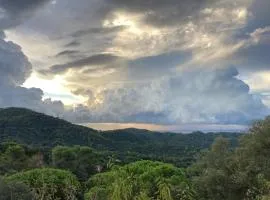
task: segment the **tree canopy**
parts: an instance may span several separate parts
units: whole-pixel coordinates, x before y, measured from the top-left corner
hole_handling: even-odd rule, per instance
[[[196,191],[198,192],[198,199],[207,200],[237,200],[241,199],[245,200],[247,199],[254,200],[266,198],[270,198],[270,149],[270,119],[269,117],[264,120],[256,122],[250,130],[248,135],[244,135],[240,140],[239,145],[236,149],[231,149],[228,140],[224,138],[217,138],[209,151],[204,154],[194,166],[190,168],[190,171],[193,176],[193,181],[196,187]]]
[[[58,146],[52,149],[52,158],[53,166],[57,168],[63,169],[67,169],[76,174],[79,179],[81,180],[85,180],[92,175],[98,172],[100,167],[102,168],[105,164],[103,159],[101,155],[100,155],[91,148],[89,147],[78,146],[70,147]]]
[[[122,200],[153,199],[168,200],[179,199],[188,200],[193,199],[194,192],[191,185],[182,169],[177,168],[170,164],[165,164],[160,162],[144,161],[139,161],[134,163],[126,165],[122,167],[115,167],[108,172],[98,174],[90,178],[88,184],[90,187],[89,191],[86,193],[85,198],[91,200]]]
[[[47,200],[74,200],[78,194],[80,189],[80,184],[77,179],[76,176],[67,171],[62,170],[58,169],[42,168],[44,169],[36,169],[24,172],[20,172],[16,174],[7,177],[6,180],[8,182],[20,182],[25,184],[30,187],[34,195],[35,199],[40,200],[46,199]]]
[[[68,134],[66,139],[67,145],[58,146],[58,145],[45,146],[33,140],[34,145],[20,144],[13,142],[4,142],[0,143],[0,188],[0,199],[7,200],[13,199],[18,200],[32,199],[37,200],[84,200],[212,200],[270,200],[270,116],[265,119],[255,123],[247,134],[241,136],[237,143],[235,134],[205,134],[198,132],[187,136],[168,133],[164,134],[150,132],[143,130],[131,129],[103,132],[95,132],[97,138],[103,138],[106,144],[96,140],[88,146],[78,145],[77,142],[87,145],[90,140],[84,142],[85,135],[81,136],[82,132],[74,135]],[[36,132],[30,136],[37,134],[37,139],[44,138],[48,141],[54,140],[51,135],[47,138],[41,123],[37,130],[42,132]],[[63,136],[62,122],[59,122],[55,131]],[[19,131],[19,137],[28,139],[28,135]],[[5,122],[3,126],[9,124],[9,119],[3,117]],[[196,154],[197,160],[190,167],[189,163],[194,160]],[[208,144],[215,138],[214,142],[208,149]],[[182,158],[189,160],[185,165]],[[0,135],[4,139],[6,132],[5,128],[4,135]],[[75,130],[89,130],[86,128],[78,129]],[[29,123],[32,127],[36,124]],[[53,121],[58,119],[49,118]],[[164,162],[169,160],[170,164]],[[27,117],[30,114],[22,115]],[[167,159],[167,155],[172,156]],[[16,123],[10,119],[12,123]]]

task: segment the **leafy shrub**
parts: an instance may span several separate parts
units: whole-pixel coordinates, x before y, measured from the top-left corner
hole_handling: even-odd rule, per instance
[[[3,200],[12,200],[10,199],[17,200],[30,200],[34,198],[33,193],[32,193],[30,188],[25,184],[20,182],[17,182],[13,181],[7,182],[0,178],[0,199]]]
[[[36,169],[28,171],[15,174],[11,176],[7,177],[7,181],[15,181],[24,183],[30,187],[34,193],[35,199],[58,200],[74,200],[78,194],[80,189],[80,185],[76,177],[71,173],[67,171],[56,169],[45,168],[43,169]]]
[[[86,200],[133,200],[146,200],[151,199],[170,200],[177,199],[188,200],[193,199],[193,191],[182,169],[177,168],[172,165],[159,162],[145,161],[140,161],[121,167],[114,167],[111,171],[93,176],[88,182],[90,188],[85,195]]]
[[[53,166],[57,168],[70,170],[73,173],[77,176],[80,180],[85,181],[92,175],[96,173],[97,173],[97,166],[102,163],[100,156],[96,153],[91,148],[82,146],[66,147],[62,146],[58,146],[52,149],[52,156]]]

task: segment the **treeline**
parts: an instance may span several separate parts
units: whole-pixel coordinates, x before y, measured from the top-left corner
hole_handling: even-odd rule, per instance
[[[89,147],[75,146],[71,147],[57,146],[50,150],[33,148],[15,143],[2,143],[0,149],[0,172],[3,176],[0,180],[0,199],[6,200],[13,199],[27,200],[31,199],[36,200],[46,199],[73,200],[79,199],[92,200],[266,200],[270,199],[270,117],[254,124],[247,135],[242,136],[237,147],[230,146],[230,140],[223,137],[217,138],[208,151],[202,151],[194,164],[186,168],[178,168],[173,165],[160,162],[143,160],[127,164],[124,164],[113,156],[95,150]]]
[[[231,149],[228,140],[223,138],[218,138],[212,146],[210,150],[202,155],[198,162],[188,169],[193,186],[197,194],[195,199],[202,200],[270,200],[270,120],[270,116],[264,120],[256,122],[247,135],[240,138],[238,147],[234,149]]]
[[[8,108],[6,109],[0,109],[0,141],[15,141],[19,143],[25,144],[39,148],[50,149],[56,146],[71,146],[76,145],[85,146],[89,146],[99,151],[106,152],[113,155],[126,164],[140,160],[154,160],[168,163],[172,163],[178,167],[187,167],[193,163],[196,159],[196,155],[203,149],[209,148],[216,137],[221,136],[229,138],[233,146],[237,146],[237,140],[240,135],[239,133],[209,133],[195,132],[191,134],[161,133],[135,129],[129,129],[110,131],[97,131],[86,127],[75,125],[65,121],[39,113],[34,112],[30,110],[18,108]]]
[[[112,200],[145,199],[192,199],[195,193],[192,189],[191,183],[187,178],[183,169],[178,168],[170,164],[152,161],[139,161],[125,165],[121,165],[120,161],[111,156],[96,151],[88,147],[77,146],[71,147],[57,146],[50,151],[50,155],[45,151],[14,143],[2,143],[0,146],[0,174],[3,176],[0,179],[0,200],[44,200],[42,199],[50,200],[72,200],[79,199],[98,200],[114,199]]]
[[[68,123],[64,121],[27,110],[19,109],[2,109],[0,113],[0,179],[0,200],[266,200],[270,199],[270,117],[255,123],[248,133],[244,135],[231,133],[206,134],[199,132],[188,135],[168,133],[157,133],[144,130],[131,129],[101,132]]]

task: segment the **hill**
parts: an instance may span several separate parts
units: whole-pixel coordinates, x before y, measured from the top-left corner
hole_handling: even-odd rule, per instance
[[[31,145],[45,146],[68,145],[84,145],[99,144],[106,143],[106,139],[101,136],[98,131],[85,127],[72,124],[63,120],[32,111],[27,109],[19,108],[9,108],[5,109],[0,109],[0,137],[1,141],[14,140],[17,142],[25,143]]]
[[[0,141],[13,141],[34,146],[41,146],[49,148],[59,145],[74,146],[72,145],[90,146],[100,151],[113,152],[117,158],[126,163],[132,162],[136,160],[145,159],[158,160],[173,163],[179,166],[186,166],[193,162],[197,153],[211,145],[215,138],[221,135],[231,140],[233,145],[237,145],[237,138],[242,134],[236,133],[207,133],[197,132],[189,134],[164,133],[154,132],[146,130],[132,129],[134,128],[120,130],[108,131],[99,131],[86,127],[73,124],[63,120],[32,111],[27,109],[19,108],[8,108],[4,109],[0,109]]]

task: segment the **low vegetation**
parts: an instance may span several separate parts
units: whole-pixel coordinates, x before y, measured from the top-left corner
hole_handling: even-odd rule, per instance
[[[84,141],[79,137],[86,138],[80,133],[74,133],[73,137],[68,133],[67,139],[73,138],[57,145],[40,145],[41,141],[28,143],[28,134],[20,132],[20,128],[14,130],[12,137],[0,134],[3,141],[0,146],[0,200],[51,200],[164,200],[270,200],[270,117],[264,120],[256,122],[247,135],[242,135],[237,139],[236,134],[212,134],[194,133],[188,136],[184,135],[154,133],[150,132],[128,129],[125,136],[124,130],[120,131],[103,132],[93,131],[94,137],[104,142],[93,145],[80,145],[73,141]],[[51,140],[46,137],[45,132],[37,132],[43,128],[37,128],[35,134],[44,138],[45,143]],[[179,138],[186,138],[187,142],[186,147],[181,142]],[[178,162],[184,157],[189,157],[189,162]],[[120,150],[130,149],[130,152],[121,152]],[[212,145],[207,145],[211,140],[215,140]],[[170,159],[162,158],[167,155],[171,155]],[[12,138],[16,142],[6,142]],[[63,129],[53,130],[60,133]],[[88,130],[79,126],[79,129]],[[148,141],[153,140],[153,145]],[[174,144],[168,144],[169,140]],[[54,121],[59,119],[50,118]],[[203,144],[199,145],[200,139]],[[174,149],[177,145],[181,145]]]
[[[241,134],[237,133],[209,133],[195,132],[191,134],[161,133],[135,129],[129,129],[109,131],[98,131],[85,127],[72,124],[62,120],[31,111],[26,109],[14,108],[0,109],[0,141],[5,142],[13,141],[33,147],[49,153],[51,149],[57,146],[67,146],[71,147],[75,145],[91,147],[99,152],[108,156],[112,155],[123,163],[126,164],[140,160],[154,160],[173,164],[179,167],[187,167],[193,163],[196,159],[197,154],[203,149],[209,148],[216,137],[221,136],[227,138],[231,141],[232,146],[236,146],[238,138]]]
[[[85,199],[109,200],[128,199],[156,199],[167,200],[176,199],[191,200],[194,196],[194,192],[190,183],[182,169],[177,168],[170,164],[165,164],[160,162],[146,161],[140,161],[129,164],[122,167],[116,166],[107,172],[98,174],[90,178],[88,182],[90,188],[85,195]]]

